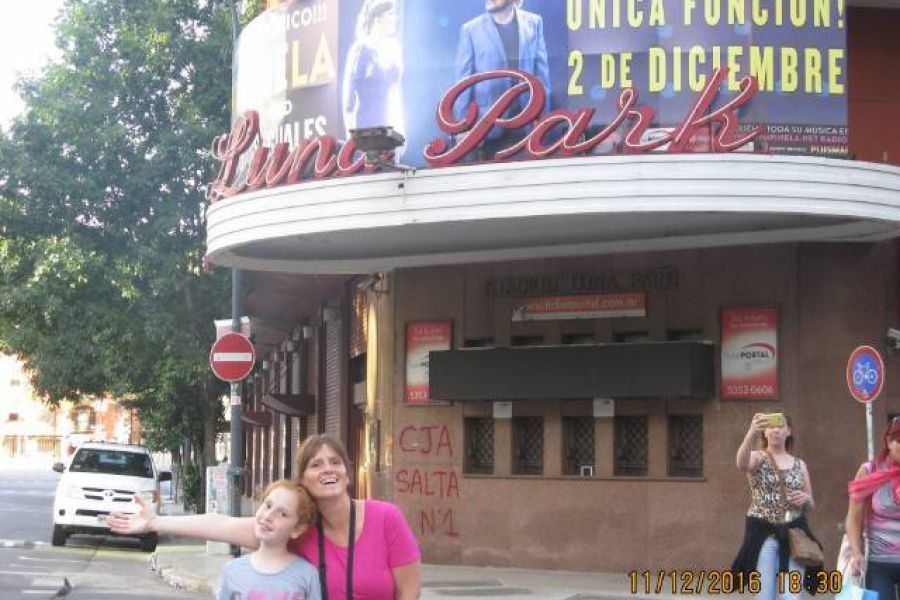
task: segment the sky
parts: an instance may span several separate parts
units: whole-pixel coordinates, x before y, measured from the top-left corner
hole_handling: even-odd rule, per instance
[[[24,109],[18,96],[13,89],[18,73],[34,73],[55,54],[53,21],[62,4],[62,0],[0,0],[3,17],[0,21],[0,126],[7,127],[14,117]]]

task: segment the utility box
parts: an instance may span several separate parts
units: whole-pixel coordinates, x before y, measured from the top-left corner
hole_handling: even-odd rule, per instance
[[[230,515],[230,499],[228,470],[230,466],[226,464],[214,466],[208,466],[206,472],[206,512],[212,514]],[[223,542],[207,541],[207,554],[230,554],[230,545]]]

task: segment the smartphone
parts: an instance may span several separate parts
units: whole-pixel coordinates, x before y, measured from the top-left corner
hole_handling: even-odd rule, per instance
[[[778,412],[776,413],[768,413],[762,414],[767,423],[769,427],[781,427],[785,426],[785,419],[783,413]]]

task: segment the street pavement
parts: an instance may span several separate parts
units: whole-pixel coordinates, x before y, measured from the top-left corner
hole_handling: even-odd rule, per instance
[[[59,597],[65,593],[67,600],[128,599],[212,598],[222,566],[232,557],[224,553],[208,553],[206,542],[162,536],[156,553],[150,556],[139,551],[137,540],[107,536],[71,536],[63,548],[50,547],[52,499],[58,477],[46,464],[39,470],[0,465],[0,600]],[[656,595],[631,594],[626,573],[577,572],[424,564],[421,600],[453,600],[475,598],[513,600],[622,600],[628,598],[668,598],[667,592]],[[181,514],[180,505],[169,503],[162,505],[165,514]]]
[[[32,463],[0,464],[0,600],[47,599],[65,596],[67,600],[164,600],[209,598],[208,595],[175,588],[163,581],[148,568],[150,555],[141,551],[136,540],[106,536],[71,536],[64,547],[53,547],[50,543],[52,524],[51,512],[54,494],[59,475],[51,471],[49,463],[36,466]]]
[[[423,564],[421,600],[501,599],[506,600],[613,600],[640,599],[673,600],[671,594],[663,590],[660,594],[631,594],[628,576],[624,573],[585,572]],[[224,564],[233,558],[224,552],[207,552],[207,543],[185,538],[162,540],[152,560],[152,567],[164,581],[177,588],[212,595],[217,586],[219,574]],[[179,505],[166,505],[164,512],[168,514],[182,514]],[[699,600],[712,600],[713,596],[695,595]],[[213,543],[214,549],[219,548],[223,551],[228,547]]]
[[[444,600],[480,598],[486,599],[499,598],[506,600],[616,600],[632,597],[628,592],[628,580],[625,574],[515,569],[424,564],[421,600]],[[165,582],[182,589],[212,594],[216,587],[219,574],[224,564],[233,558],[226,554],[211,554],[206,552],[206,543],[185,539],[160,544],[154,557],[154,567]]]

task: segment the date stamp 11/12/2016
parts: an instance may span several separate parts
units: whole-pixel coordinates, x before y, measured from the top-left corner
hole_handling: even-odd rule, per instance
[[[711,595],[753,593],[759,593],[761,589],[762,579],[758,571],[747,573],[724,570],[695,570],[660,569],[656,570],[632,570],[628,572],[629,592],[634,595],[640,594],[649,595]],[[840,592],[842,587],[842,575],[840,571],[819,571],[811,575],[817,593],[835,594]],[[800,593],[804,587],[804,573],[800,571],[778,572],[776,582],[778,593]]]

